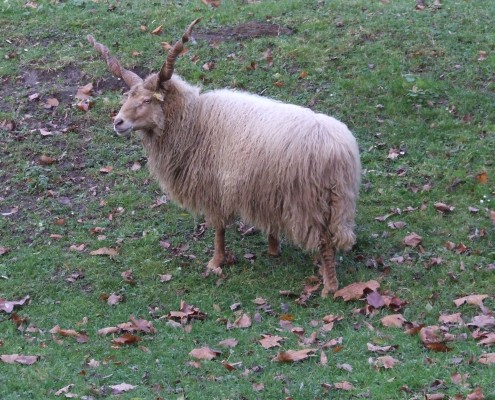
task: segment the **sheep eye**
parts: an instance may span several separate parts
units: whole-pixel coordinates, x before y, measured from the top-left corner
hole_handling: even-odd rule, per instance
[[[144,99],[143,103],[146,104],[150,104],[151,103],[151,99]]]

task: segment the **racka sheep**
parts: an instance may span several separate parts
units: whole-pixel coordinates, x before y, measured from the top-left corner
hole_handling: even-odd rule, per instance
[[[227,256],[225,248],[225,227],[235,216],[255,225],[268,235],[268,253],[275,256],[280,254],[279,235],[283,235],[306,250],[319,249],[321,260],[320,272],[323,278],[322,297],[339,289],[335,266],[337,249],[348,250],[355,243],[354,221],[361,171],[358,147],[355,138],[344,124],[333,118],[299,106],[287,104],[255,95],[231,90],[216,90],[204,93],[197,87],[190,85],[173,73],[175,61],[190,37],[196,19],[170,50],[160,71],[143,79],[131,71],[124,69],[105,47],[89,35],[88,40],[105,60],[110,71],[123,79],[130,88],[123,105],[114,121],[114,129],[120,136],[137,130],[147,153],[149,169],[162,188],[172,199],[191,212],[204,214],[208,224],[215,228],[214,253],[206,268],[219,274]]]

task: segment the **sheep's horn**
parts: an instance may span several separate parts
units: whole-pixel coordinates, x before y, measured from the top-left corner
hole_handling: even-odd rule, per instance
[[[138,83],[142,83],[143,79],[133,72],[129,70],[124,69],[120,64],[118,60],[109,54],[108,48],[100,43],[96,42],[95,38],[91,35],[87,35],[87,39],[90,43],[104,59],[110,72],[114,75],[123,79],[128,86],[131,87]]]
[[[177,41],[169,51],[167,57],[167,58],[160,71],[159,78],[159,83],[161,83],[171,79],[174,69],[174,65],[177,58],[184,48],[184,44],[189,41],[191,33],[193,28],[202,18],[198,18],[191,23],[185,32],[180,41]]]

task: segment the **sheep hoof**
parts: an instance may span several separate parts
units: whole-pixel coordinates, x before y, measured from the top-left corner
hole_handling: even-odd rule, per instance
[[[207,272],[211,272],[216,275],[222,275],[223,272],[221,266],[220,268],[221,263],[219,263],[215,260],[211,259],[207,265]]]
[[[338,284],[334,284],[334,285],[325,286],[322,291],[321,293],[321,297],[323,298],[327,298],[329,294],[331,294],[335,293],[338,289]]]
[[[223,265],[232,265],[236,263],[237,262],[237,258],[235,256],[231,251],[227,250],[225,254]]]
[[[278,248],[272,249],[273,248],[268,248],[267,252],[269,256],[274,257],[280,257],[281,255],[281,250],[279,246]]]

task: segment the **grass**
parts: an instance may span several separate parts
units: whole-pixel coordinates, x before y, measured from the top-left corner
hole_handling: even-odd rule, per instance
[[[207,89],[232,87],[307,106],[345,121],[358,138],[364,172],[357,218],[358,243],[349,254],[342,254],[339,272],[341,287],[357,281],[380,280],[382,294],[388,291],[409,303],[400,311],[408,321],[437,326],[439,315],[461,312],[465,323],[482,312],[472,304],[456,308],[452,300],[468,294],[489,294],[483,305],[493,310],[495,244],[493,235],[495,130],[493,73],[495,65],[492,19],[495,8],[490,2],[449,1],[438,9],[431,5],[416,11],[414,1],[314,1],[291,0],[250,2],[224,0],[217,10],[197,1],[123,2],[119,1],[36,1],[37,8],[28,7],[24,1],[4,1],[0,6],[0,78],[2,82],[0,110],[0,212],[12,215],[0,216],[0,248],[10,250],[0,257],[0,297],[11,301],[30,295],[29,303],[16,309],[17,316],[28,319],[19,330],[11,314],[0,313],[0,354],[26,354],[40,357],[34,365],[2,364],[2,399],[52,399],[56,391],[72,383],[71,392],[90,399],[111,396],[111,386],[124,382],[137,386],[119,398],[213,399],[332,398],[413,399],[440,392],[448,398],[465,398],[479,386],[487,399],[495,397],[494,366],[477,363],[481,354],[494,351],[477,344],[466,325],[447,328],[457,337],[446,353],[427,350],[417,336],[405,335],[403,329],[383,327],[379,319],[393,312],[382,308],[369,317],[352,312],[365,302],[312,298],[306,308],[279,294],[280,289],[301,293],[306,278],[314,273],[311,256],[285,242],[280,259],[265,257],[266,240],[260,234],[241,236],[234,225],[226,235],[239,263],[225,268],[225,280],[200,276],[212,252],[213,232],[197,233],[202,216],[193,216],[170,203],[152,207],[162,194],[145,169],[145,157],[138,138],[115,138],[111,131],[111,117],[119,107],[121,84],[111,76],[84,39],[91,32],[127,65],[145,74],[160,67],[165,57],[160,42],[177,40],[189,22],[201,15],[200,33],[253,21],[269,21],[294,30],[292,35],[208,42],[199,38],[175,67],[184,78]],[[302,348],[295,333],[280,330],[280,316],[286,314],[307,336],[318,331],[318,345],[342,336],[342,347],[326,350],[328,364],[320,364],[320,353],[300,363],[287,364],[270,361],[280,349],[265,350],[258,342],[262,334],[285,335],[281,350]],[[98,336],[98,330],[128,321],[131,315],[153,321],[157,334],[141,334],[138,345],[114,347],[111,336]],[[172,326],[166,315],[179,309],[181,299],[208,314],[204,321],[195,321],[186,329]],[[391,355],[400,362],[391,369],[373,368],[367,359],[381,356],[367,351],[367,343],[399,346]],[[74,106],[77,87],[94,82],[94,107],[85,113]],[[204,346],[222,350],[221,355],[194,368],[189,351]],[[48,333],[55,325],[88,333],[88,343]],[[254,324],[246,329],[226,330],[226,320],[234,321],[242,312],[251,315]],[[332,314],[344,317],[329,333],[319,332],[323,316]],[[402,239],[413,231],[423,237],[421,248],[406,247]],[[115,258],[91,256],[89,252],[104,247],[119,249]],[[101,297],[113,293],[124,295],[124,301],[110,307]],[[352,391],[323,388],[322,384],[353,383]],[[451,213],[440,214],[433,205],[438,201],[456,207]],[[463,254],[444,248],[447,241],[469,248]],[[228,337],[239,341],[235,348],[225,349],[217,344]],[[274,312],[267,313],[252,301],[263,297]],[[120,273],[132,269],[136,284],[128,284]],[[52,96],[61,102],[51,111],[42,106]],[[453,382],[455,373],[470,374],[464,385]],[[58,160],[51,165],[39,164],[41,154]],[[387,222],[407,222],[404,229],[390,229]],[[272,49],[273,67],[263,58],[266,48]],[[243,364],[229,372],[220,361]],[[172,274],[171,282],[160,283],[159,274]],[[387,158],[391,149],[401,150],[398,158]],[[253,263],[243,257],[248,252],[257,255]],[[165,250],[160,241],[183,250]],[[67,279],[75,272],[81,277],[70,284]],[[161,36],[149,32],[163,24]],[[241,303],[240,312],[229,309],[233,303]],[[393,213],[384,223],[374,218]],[[206,62],[214,62],[214,70],[203,69]],[[71,246],[83,244],[83,251],[71,251]],[[99,172],[106,165],[114,168],[107,174]],[[431,259],[441,257],[440,265],[430,265]],[[96,368],[87,364],[92,358],[100,363]],[[350,363],[352,372],[338,367]],[[39,128],[53,133],[42,137]],[[144,168],[130,169],[136,161]],[[28,100],[36,92],[40,99]]]

